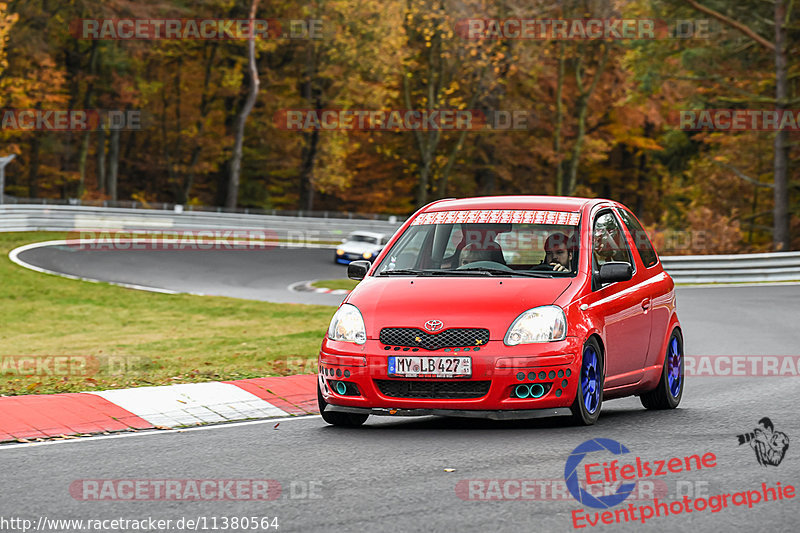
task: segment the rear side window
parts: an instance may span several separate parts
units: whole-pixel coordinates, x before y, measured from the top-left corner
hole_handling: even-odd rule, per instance
[[[635,217],[625,209],[620,209],[619,213],[622,219],[633,239],[635,247],[636,247],[644,265],[647,268],[654,266],[658,261],[657,255],[652,246],[645,231]]]

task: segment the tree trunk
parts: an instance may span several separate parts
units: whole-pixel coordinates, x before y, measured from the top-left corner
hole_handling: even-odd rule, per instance
[[[82,198],[85,187],[86,164],[88,153],[91,131],[84,132],[80,148],[78,164],[79,170],[79,181],[77,193],[77,198]]]
[[[778,113],[784,112],[788,106],[786,42],[786,0],[775,0],[774,17],[775,43],[769,41],[744,24],[700,4],[695,0],[684,0],[697,10],[711,16],[726,25],[736,29],[753,40],[765,49],[774,53],[775,59],[776,93],[775,108]],[[788,155],[787,132],[777,131],[774,141],[774,170],[773,174],[774,194],[773,221],[773,247],[775,251],[788,251],[791,245],[788,188]]]
[[[448,158],[448,160],[443,170],[439,179],[438,194],[439,199],[447,197],[447,193],[448,179],[457,157],[461,150],[467,133],[466,128],[460,132],[459,137]]]
[[[303,133],[304,144],[301,156],[301,164],[299,176],[299,209],[313,210],[314,202],[314,175],[315,163],[319,145],[319,132],[316,128],[311,131]],[[309,42],[306,51],[304,81],[302,85],[302,95],[309,107],[314,109],[318,112],[322,109],[323,105],[319,94],[315,92],[317,77],[317,60],[315,46]]]
[[[313,170],[318,149],[319,135],[319,130],[315,127],[313,130],[304,134],[306,144],[303,149],[301,161],[301,166],[299,179],[301,188],[300,189],[299,205],[300,209],[313,210],[314,196]]]
[[[428,203],[427,191],[431,164],[430,157],[426,154],[422,154],[422,166],[420,170],[417,192],[417,207],[421,207]]]
[[[117,188],[118,180],[119,150],[119,143],[120,129],[112,129],[110,135],[109,163],[108,182],[108,193],[112,201],[118,201],[118,196]]]
[[[38,170],[40,162],[39,158],[40,142],[40,136],[44,133],[34,132],[31,144],[31,148],[30,163],[28,175],[28,186],[29,190],[28,194],[30,198],[36,198],[38,194]]]
[[[774,145],[774,203],[773,246],[775,251],[788,251],[791,247],[789,216],[788,179],[788,154],[787,131],[780,130],[775,134]],[[775,29],[775,63],[776,85],[776,111],[781,114],[787,111],[787,82],[786,33],[784,25],[786,17],[786,6],[784,0],[776,0],[774,13]]]
[[[556,109],[555,126],[553,140],[553,146],[555,155],[557,159],[556,170],[556,195],[561,196],[564,194],[564,170],[563,161],[561,157],[561,140],[563,120],[563,105],[562,98],[565,64],[565,46],[563,40],[559,42],[559,50],[558,69],[556,93]]]
[[[235,208],[238,201],[238,196],[245,124],[248,116],[255,104],[260,82],[256,65],[255,52],[255,38],[250,38],[248,42],[248,52],[250,83],[250,90],[246,101],[237,120],[234,148],[231,161],[226,203],[226,207]],[[251,29],[253,26],[259,0],[252,0],[249,18]]]
[[[106,187],[106,132],[102,120],[97,131],[97,146],[96,150],[97,162],[97,174],[98,190],[105,193]]]
[[[586,118],[588,113],[589,101],[604,71],[609,53],[609,46],[604,46],[603,53],[590,86],[585,91],[583,88],[583,75],[581,71],[581,58],[579,58],[576,68],[576,84],[578,91],[578,131],[569,166],[568,183],[564,194],[571,196],[575,194],[577,185],[577,174],[585,136],[586,124]]]
[[[180,193],[180,197],[177,201],[182,204],[189,200],[191,191],[193,187],[196,175],[196,168],[202,149],[202,136],[204,132],[205,122],[205,117],[207,113],[210,99],[208,93],[213,64],[218,46],[216,42],[207,42],[206,45],[211,47],[206,58],[203,91],[201,96],[200,111],[200,117],[196,122],[197,132],[197,143],[193,150],[190,160],[188,176]]]

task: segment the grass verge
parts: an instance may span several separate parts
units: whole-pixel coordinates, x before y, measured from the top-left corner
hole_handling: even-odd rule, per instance
[[[319,280],[312,283],[312,287],[330,289],[334,290],[338,289],[353,290],[358,283],[358,281],[349,279],[335,279],[333,280]]]
[[[67,237],[65,233],[40,232],[0,233],[0,384],[1,395],[82,391],[194,382],[227,380],[315,371],[315,360],[320,343],[335,307],[270,303],[209,296],[169,295],[132,290],[104,283],[91,283],[42,274],[20,267],[9,260],[8,251],[24,244]]]

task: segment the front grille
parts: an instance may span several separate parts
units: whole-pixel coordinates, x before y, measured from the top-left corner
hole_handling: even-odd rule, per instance
[[[428,350],[435,350],[443,348],[458,347],[485,346],[489,340],[489,330],[481,328],[453,328],[444,330],[438,333],[430,333],[418,328],[383,328],[380,332],[380,340],[384,345],[418,347]]]
[[[381,393],[386,396],[400,398],[454,399],[477,398],[484,396],[489,392],[491,381],[421,381],[399,380],[374,380]]]

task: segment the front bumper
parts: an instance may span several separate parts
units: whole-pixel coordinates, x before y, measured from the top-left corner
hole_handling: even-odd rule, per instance
[[[554,415],[556,409],[569,407],[575,397],[580,375],[580,345],[577,338],[569,337],[564,341],[508,347],[501,341],[490,341],[477,349],[417,350],[385,346],[377,340],[369,340],[363,345],[325,340],[319,355],[318,380],[323,397],[333,411],[348,408],[348,412],[396,416],[435,415],[452,416],[466,416],[501,419]],[[445,357],[457,355],[472,357],[472,375],[467,378],[423,378],[388,376],[388,356],[404,355]],[[539,398],[518,398],[513,391],[519,385],[539,384],[547,391]],[[442,391],[459,391],[472,397],[456,397]]]
[[[450,417],[481,418],[497,420],[511,420],[570,415],[570,408],[560,408],[516,410],[485,410],[463,409],[404,409],[370,408],[352,407],[333,405],[329,405],[325,411],[341,412],[379,416],[441,416]]]

